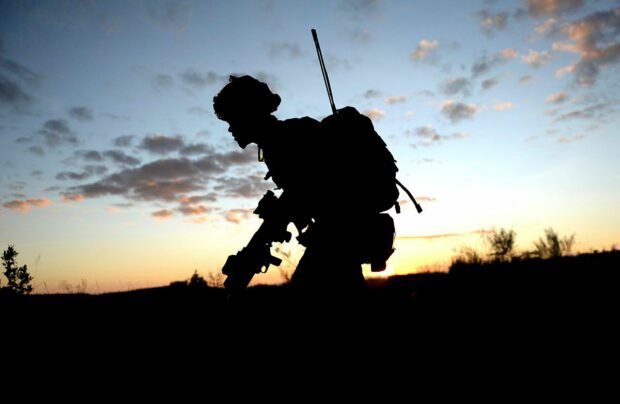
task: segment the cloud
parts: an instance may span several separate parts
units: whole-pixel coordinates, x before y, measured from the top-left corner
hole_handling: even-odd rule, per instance
[[[576,134],[574,135],[560,136],[557,138],[557,142],[560,143],[569,143],[574,141],[581,140],[585,138],[585,135],[581,134]]]
[[[157,134],[149,135],[144,137],[138,147],[139,148],[147,151],[152,154],[165,155],[178,150],[184,147],[184,142],[181,136],[179,135],[170,136]]]
[[[340,0],[340,9],[346,12],[355,19],[362,19],[375,18],[381,16],[381,10],[383,6],[383,0]]]
[[[555,31],[558,21],[559,20],[553,17],[550,17],[542,24],[536,27],[535,31],[540,34],[548,34]]]
[[[479,108],[474,104],[466,104],[452,100],[446,100],[442,105],[441,109],[441,113],[445,115],[449,118],[451,122],[455,123],[465,119],[469,119],[473,117]]]
[[[489,72],[493,68],[498,65],[505,63],[513,59],[517,56],[517,52],[510,48],[506,48],[489,57],[485,55],[480,58],[471,67],[471,71],[473,79],[474,78],[482,74]]]
[[[80,121],[91,121],[93,120],[93,116],[92,112],[89,108],[85,107],[77,106],[79,107],[73,107],[69,109],[69,113],[71,117]]]
[[[158,74],[153,78],[153,83],[154,87],[158,90],[166,90],[172,88],[174,85],[174,80],[172,76],[167,74]]]
[[[390,105],[398,103],[401,103],[406,101],[408,97],[404,95],[399,95],[395,96],[389,96],[384,98],[384,100],[386,103],[386,104]]]
[[[606,113],[610,111],[612,107],[612,103],[599,103],[579,110],[575,110],[564,114],[555,119],[555,122],[558,122],[576,119],[601,119]]]
[[[231,209],[225,212],[225,220],[232,223],[238,224],[242,222],[243,220],[247,220],[252,217],[253,211],[252,209]]]
[[[12,75],[23,82],[27,84],[36,86],[40,83],[41,77],[37,74],[28,68],[12,60],[6,58],[0,57],[0,69]]]
[[[534,77],[530,75],[527,75],[520,77],[518,81],[519,84],[522,85],[526,84],[530,82],[534,79]]]
[[[495,14],[491,11],[487,9],[483,9],[476,14],[480,19],[480,26],[483,31],[486,35],[490,35],[499,30],[503,30],[507,26],[508,16],[508,12],[500,12]]]
[[[385,112],[377,108],[373,108],[363,112],[363,114],[370,118],[372,120],[378,120],[383,118],[387,115],[386,114]]]
[[[514,108],[514,104],[510,102],[504,102],[502,103],[497,103],[493,105],[493,107],[495,110],[502,111]]]
[[[358,28],[351,29],[349,33],[350,36],[353,42],[363,44],[367,44],[373,41],[373,36],[372,34],[368,29],[364,28],[356,27]]]
[[[495,78],[490,78],[492,79],[487,79],[482,81],[481,83],[481,87],[483,90],[487,90],[497,85],[499,81]]]
[[[17,112],[23,112],[29,108],[34,102],[34,98],[28,94],[16,83],[10,80],[0,73],[0,105],[5,105]]]
[[[99,162],[103,161],[103,157],[101,153],[95,150],[79,150],[75,152],[74,151],[74,156],[82,159],[89,162]]]
[[[43,138],[48,147],[54,148],[66,144],[75,146],[78,144],[78,140],[76,136],[70,128],[66,120],[62,119],[52,119],[45,122],[42,128],[38,132]]]
[[[219,83],[224,84],[228,82],[228,76],[221,75],[211,71],[204,73],[199,72],[191,68],[184,70],[184,72],[180,73],[180,77],[183,83],[191,87],[200,89],[208,85]]]
[[[45,151],[44,150],[41,146],[37,145],[35,145],[28,147],[28,151],[33,154],[40,157],[45,155]]]
[[[546,102],[548,103],[552,103],[556,104],[561,103],[568,99],[569,95],[565,92],[557,92],[559,93],[554,93],[550,95],[546,98]]]
[[[62,202],[66,203],[75,202],[81,202],[85,199],[84,195],[79,194],[76,194],[72,195],[63,195],[62,198]]]
[[[439,43],[437,40],[432,40],[422,39],[411,53],[410,56],[412,60],[417,61],[425,60],[430,58],[434,55]]]
[[[173,213],[173,211],[169,209],[163,209],[152,213],[151,214],[155,219],[159,221],[168,219],[172,217]]]
[[[272,188],[272,183],[263,180],[261,176],[255,175],[256,176],[244,177],[226,177],[217,179],[217,184],[214,189],[221,192],[225,197],[242,198],[254,198],[263,195],[268,190]]]
[[[117,137],[113,140],[113,142],[114,146],[119,147],[127,147],[131,146],[135,137],[134,135],[122,135]]]
[[[536,68],[540,68],[550,61],[552,57],[550,53],[547,51],[538,52],[530,49],[527,55],[521,56],[521,62]]]
[[[463,77],[454,77],[445,80],[442,84],[441,87],[442,92],[446,95],[454,95],[460,92],[467,96],[469,93],[469,88],[471,84],[467,78]]]
[[[140,164],[141,160],[132,156],[127,155],[121,150],[107,150],[102,153],[103,156],[111,160],[115,163],[124,166],[135,166]]]
[[[41,208],[48,206],[52,203],[49,199],[45,198],[40,199],[30,199],[22,200],[18,199],[7,202],[3,204],[5,208],[21,212],[28,212],[31,206]]]
[[[301,57],[303,53],[297,43],[282,41],[283,42],[272,43],[270,47],[269,53],[272,58],[286,57],[294,59]]]
[[[167,2],[147,2],[147,14],[150,19],[155,22],[161,27],[165,29],[169,29],[178,32],[185,31],[191,22],[192,12],[192,8],[190,4],[186,2],[169,1]]]
[[[492,230],[486,230],[482,229],[468,232],[460,233],[445,233],[429,235],[413,236],[398,236],[395,238],[402,240],[428,240],[445,238],[460,237],[471,235],[480,234],[487,234],[492,233]]]
[[[620,32],[620,8],[596,12],[578,20],[561,25],[557,32],[566,37],[569,42],[554,42],[553,50],[575,53],[579,56],[578,61],[562,68],[557,71],[556,75],[560,77],[568,73],[574,73],[576,82],[582,85],[590,85],[594,84],[599,74],[606,66],[620,61],[620,43],[618,39]]]
[[[81,181],[89,178],[93,176],[97,176],[105,174],[108,170],[107,167],[100,165],[88,165],[84,167],[84,171],[79,173],[73,172],[60,172],[54,177],[58,180],[64,181],[69,180],[74,180]]]
[[[88,198],[112,195],[119,195],[131,200],[173,202],[184,196],[197,191],[203,191],[209,181],[213,180],[214,176],[221,174],[234,167],[256,161],[253,153],[244,150],[240,152],[235,151],[222,153],[213,151],[206,155],[194,160],[185,157],[175,158],[169,158],[153,161],[136,168],[126,168],[120,171],[109,175],[95,182],[67,188],[62,194],[66,195],[81,194]],[[264,190],[264,188],[255,188],[243,183],[227,181],[220,181],[220,187],[229,195],[233,196],[256,195],[256,189]]]
[[[196,155],[205,154],[212,152],[214,150],[210,146],[204,143],[199,143],[195,144],[186,145],[179,150],[179,153],[184,156],[192,156]]]
[[[581,7],[584,3],[584,0],[525,0],[526,10],[531,17],[536,18],[551,16],[556,16],[567,12],[574,11]]]
[[[196,204],[200,202],[213,202],[217,201],[217,197],[215,193],[211,193],[204,195],[194,195],[190,196],[184,195],[179,196],[178,202],[183,205],[192,204]]]
[[[368,99],[381,97],[382,93],[378,90],[372,89],[370,89],[366,91],[363,96]]]
[[[417,127],[413,133],[413,134],[424,139],[413,146],[429,146],[433,144],[438,144],[445,140],[464,139],[469,137],[469,134],[463,133],[455,133],[448,135],[442,135],[437,132],[432,126],[428,125],[425,126]],[[409,130],[406,134],[412,134]]]
[[[210,213],[213,209],[204,205],[194,205],[186,204],[176,209],[177,211],[186,216],[192,216],[201,215],[206,213]]]

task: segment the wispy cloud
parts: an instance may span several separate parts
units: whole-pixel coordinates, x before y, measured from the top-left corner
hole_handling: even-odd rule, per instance
[[[45,122],[41,129],[37,133],[42,136],[47,146],[53,148],[63,145],[69,145],[76,146],[78,143],[78,138],[69,126],[67,121],[63,119],[52,119]]]
[[[427,125],[425,126],[417,127],[414,132],[409,131],[405,134],[412,135],[422,138],[422,140],[412,146],[429,146],[433,144],[438,144],[445,140],[464,139],[468,138],[470,134],[457,132],[447,135],[442,135],[437,132],[431,125]]]
[[[584,0],[525,0],[525,4],[526,10],[532,18],[537,18],[551,16],[557,16],[564,13],[577,10],[584,4]]]
[[[127,147],[131,146],[135,137],[134,135],[122,135],[113,139],[113,142],[114,146],[119,147]]]
[[[461,93],[466,96],[469,95],[469,91],[471,84],[470,80],[464,77],[454,77],[446,79],[441,85],[442,92],[446,95],[454,95],[460,92]]]
[[[370,118],[372,120],[379,120],[385,117],[386,113],[382,110],[378,108],[373,108],[363,112],[363,114]]]
[[[536,68],[540,68],[550,61],[552,57],[550,53],[547,51],[538,52],[530,49],[527,55],[521,56],[521,61],[524,63]]]
[[[33,198],[24,200],[18,199],[14,200],[4,203],[3,206],[8,209],[24,213],[30,211],[28,210],[32,207],[42,208],[48,206],[53,203],[49,199],[45,198],[38,199]]]
[[[231,209],[226,211],[224,216],[226,221],[237,224],[252,217],[253,211],[252,209]]]
[[[385,103],[389,105],[406,102],[408,97],[404,95],[396,95],[394,96],[389,96],[384,98]]]
[[[428,235],[404,236],[397,236],[396,239],[403,240],[430,240],[437,239],[458,237],[462,237],[470,235],[483,234],[488,234],[494,232],[491,230],[486,230],[482,229],[468,232],[460,233],[444,233]]]
[[[217,84],[215,83],[224,84],[228,82],[228,76],[222,75],[212,71],[210,71],[203,73],[191,68],[188,68],[179,75],[182,82],[189,87],[197,89],[201,89],[208,85]]]
[[[163,2],[150,2],[146,3],[147,16],[159,26],[162,28],[171,30],[177,32],[185,31],[191,22],[192,14],[192,5],[183,1],[165,1]]]
[[[514,104],[511,102],[503,102],[501,103],[497,103],[493,105],[493,107],[495,110],[502,111],[514,108]]]
[[[294,59],[300,58],[303,54],[300,47],[297,43],[285,41],[282,41],[271,44],[269,51],[270,57],[275,58],[286,57]]]
[[[557,138],[557,142],[560,143],[568,143],[584,139],[586,135],[580,134],[577,134],[573,135],[566,135],[560,136]]]
[[[546,98],[546,102],[548,103],[557,104],[561,103],[567,100],[569,97],[568,93],[567,93],[563,91],[561,92],[551,94]]]
[[[411,53],[410,56],[412,60],[416,61],[420,61],[424,60],[431,59],[435,52],[439,44],[438,40],[432,40],[422,39]]]
[[[495,32],[499,30],[503,30],[507,26],[508,18],[508,13],[503,11],[502,12],[494,13],[488,9],[483,9],[478,12],[477,15],[480,20],[480,26],[483,31],[486,35],[491,35]]]
[[[151,216],[155,218],[156,220],[160,221],[168,219],[172,217],[174,212],[170,209],[162,209],[151,213]]]

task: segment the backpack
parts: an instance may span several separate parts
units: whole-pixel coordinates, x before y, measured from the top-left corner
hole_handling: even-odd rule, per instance
[[[340,170],[339,177],[343,179],[337,185],[338,193],[353,199],[354,209],[362,212],[373,213],[380,213],[395,207],[399,211],[398,199],[399,193],[396,176],[398,170],[395,159],[383,140],[374,129],[371,120],[366,116],[359,113],[355,108],[348,106],[320,121],[327,144],[324,156],[332,159],[332,164]]]

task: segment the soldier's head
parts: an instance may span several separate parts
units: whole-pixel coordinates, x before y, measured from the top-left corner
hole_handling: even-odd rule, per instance
[[[244,148],[250,143],[257,141],[257,130],[276,110],[280,103],[280,97],[276,94],[272,93],[266,84],[248,75],[239,77],[230,76],[229,82],[213,99],[213,108],[218,118],[229,123],[229,130],[239,145]]]

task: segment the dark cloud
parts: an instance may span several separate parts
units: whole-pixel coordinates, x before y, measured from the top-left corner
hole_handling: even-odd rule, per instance
[[[87,179],[93,176],[99,176],[104,174],[108,171],[107,167],[100,165],[89,165],[84,167],[84,171],[78,173],[76,172],[60,172],[54,177],[58,180],[65,181],[69,180],[80,181]]]
[[[42,128],[38,132],[43,138],[48,147],[55,147],[66,144],[72,145],[74,146],[78,144],[78,140],[76,136],[70,128],[66,120],[62,119],[53,119],[45,122]]]
[[[93,120],[93,116],[92,112],[89,108],[80,106],[76,106],[78,107],[74,107],[70,108],[69,113],[71,117],[80,121],[91,121]]]
[[[45,151],[44,150],[41,146],[37,145],[29,146],[27,150],[31,153],[38,156],[43,156],[45,155]]]
[[[35,170],[31,171],[30,175],[35,178],[41,178],[43,174],[43,171],[39,170]]]
[[[493,13],[493,12],[487,9],[484,9],[476,13],[480,20],[480,26],[483,31],[486,35],[490,35],[499,30],[503,30],[507,26],[508,18],[508,13],[506,12]]]
[[[193,69],[187,69],[179,75],[183,83],[191,87],[200,89],[208,85],[217,84],[215,83],[224,84],[228,82],[228,76],[221,75],[212,71],[209,71],[205,73],[202,73]]]
[[[300,48],[298,44],[286,41],[281,42],[273,43],[270,47],[269,53],[272,58],[287,57],[291,58],[296,59],[301,57],[303,53]]]
[[[449,101],[444,102],[441,109],[441,113],[448,117],[451,122],[455,123],[460,121],[466,119],[472,118],[475,114],[478,108],[475,104],[465,104],[460,102],[456,102],[452,100],[447,100]]]
[[[172,76],[167,74],[157,74],[153,80],[153,84],[157,90],[163,90],[168,89],[174,86],[174,80]]]
[[[108,150],[103,152],[103,156],[113,161],[113,162],[122,166],[135,166],[140,164],[141,160],[132,156],[127,155],[121,150]]]
[[[557,71],[558,78],[570,72],[575,75],[575,81],[582,85],[590,85],[594,84],[602,70],[606,67],[620,61],[620,42],[618,38],[620,34],[620,8],[597,12],[573,22],[563,24],[558,30],[569,42],[556,42],[552,45],[554,50],[575,53],[580,57],[578,61]]]
[[[463,95],[468,96],[469,94],[469,90],[471,83],[467,78],[463,77],[454,77],[446,80],[442,83],[441,88],[442,92],[447,95],[454,95],[458,93],[463,93]]]
[[[526,75],[519,78],[518,83],[522,85],[531,82],[534,78],[534,77],[530,75]]]
[[[103,157],[101,153],[95,150],[78,150],[73,154],[77,157],[89,162],[99,162],[103,161]]]
[[[33,104],[34,98],[28,94],[16,83],[10,80],[0,73],[0,105],[5,105],[11,107],[14,111],[22,112],[28,109]]]
[[[491,78],[493,79],[487,79],[481,82],[481,88],[484,90],[490,89],[491,88],[498,84],[498,80],[495,78]]]
[[[127,147],[131,146],[135,137],[134,135],[122,135],[113,139],[113,142],[114,146],[119,147]]]
[[[0,57],[0,69],[12,75],[27,84],[35,86],[39,84],[41,79],[39,75],[34,72],[26,67],[14,61],[4,58]]]
[[[66,190],[62,195],[75,195],[80,194],[86,197],[96,197],[110,195],[119,195],[131,200],[172,202],[177,201],[191,193],[204,190],[208,182],[213,180],[214,176],[224,173],[232,167],[256,161],[248,156],[252,154],[245,151],[220,153],[214,151],[198,159],[193,160],[185,157],[160,159],[135,168],[127,168],[92,183],[71,187]],[[251,188],[245,187],[241,183],[235,184],[225,181],[230,187],[220,188],[230,194],[252,194]],[[107,157],[105,151],[103,155]]]
[[[30,137],[20,137],[15,140],[16,145],[17,144],[27,144],[32,142],[32,138]]]
[[[155,135],[146,135],[138,146],[138,148],[148,151],[150,153],[160,155],[165,155],[179,150],[185,146],[182,137],[178,135],[169,136],[165,135],[153,134]]]
[[[229,197],[254,198],[263,195],[268,190],[272,188],[273,184],[263,180],[261,176],[251,176],[249,177],[226,177],[217,179],[217,184],[214,189],[223,193],[224,196]]]
[[[209,153],[213,151],[212,147],[211,147],[206,144],[202,143],[193,144],[187,145],[180,149],[179,153],[184,156],[191,156]]]
[[[556,16],[566,12],[574,11],[581,7],[584,3],[584,0],[525,0],[525,7],[527,12],[531,17],[536,18],[551,16]]]
[[[169,29],[175,31],[185,31],[191,22],[192,12],[192,8],[190,4],[186,2],[172,1],[167,1],[163,2],[147,2],[147,14],[149,18],[155,22],[161,27],[165,29]]]

